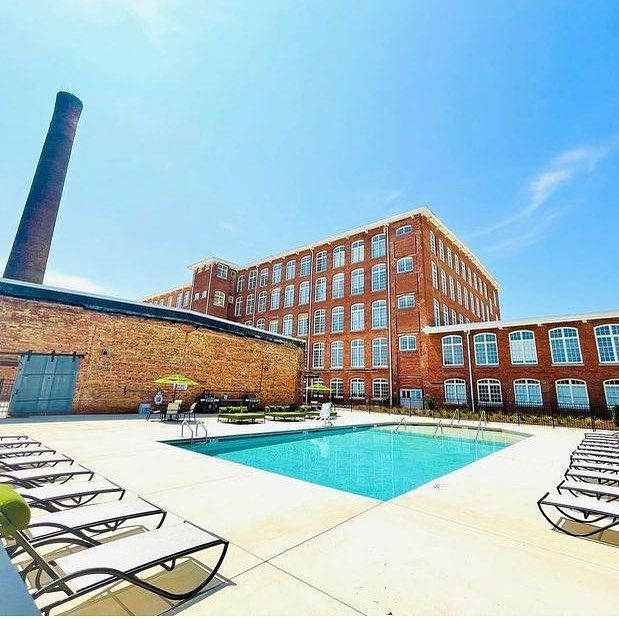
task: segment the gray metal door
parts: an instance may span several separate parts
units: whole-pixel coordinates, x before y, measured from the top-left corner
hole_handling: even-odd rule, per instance
[[[9,414],[41,414],[71,412],[76,379],[80,363],[80,358],[72,355],[54,355],[30,354],[21,356],[9,407]]]
[[[419,408],[419,409],[423,408],[423,393],[421,389],[417,388],[404,388],[400,390],[400,407],[414,409]]]

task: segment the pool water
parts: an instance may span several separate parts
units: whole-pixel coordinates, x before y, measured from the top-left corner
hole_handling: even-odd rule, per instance
[[[353,428],[226,439],[192,445],[178,444],[182,448],[328,487],[381,500],[391,499],[466,465],[498,451],[520,440],[523,436],[506,433],[485,431],[483,440],[474,441],[475,431],[450,429],[449,434],[433,436],[421,428],[417,432],[408,427],[396,432],[395,426]]]

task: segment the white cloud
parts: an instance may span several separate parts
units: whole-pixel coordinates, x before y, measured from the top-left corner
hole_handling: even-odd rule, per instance
[[[526,200],[524,205],[512,214],[501,220],[476,232],[471,236],[481,236],[493,233],[517,222],[525,222],[534,214],[556,193],[578,175],[592,172],[598,163],[611,152],[610,142],[602,146],[586,146],[567,150],[557,156],[540,172],[529,181],[526,188]]]
[[[85,277],[77,275],[58,272],[52,270],[48,270],[45,275],[44,280],[44,284],[49,286],[96,294],[100,294],[104,292],[104,288],[95,282]]]

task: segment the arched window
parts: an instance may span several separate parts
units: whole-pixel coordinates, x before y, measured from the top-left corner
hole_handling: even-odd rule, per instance
[[[371,274],[371,287],[372,291],[378,291],[386,289],[387,281],[387,269],[385,264],[377,264],[372,267]]]
[[[351,320],[350,331],[360,331],[364,329],[364,305],[361,303],[357,304],[353,304],[351,307]]]
[[[371,240],[371,258],[375,258],[387,255],[386,254],[386,237],[385,233],[380,233],[380,234],[373,236]]]
[[[334,307],[331,312],[331,333],[340,333],[344,331],[344,308],[340,306],[341,307]]]
[[[321,272],[327,270],[327,251],[321,251],[316,254],[315,263],[315,268],[316,272]]]
[[[350,397],[353,399],[361,399],[365,398],[365,383],[363,379],[359,378],[353,378],[350,382]]]
[[[344,345],[342,341],[333,341],[331,344],[330,367],[334,369],[339,369],[343,368],[344,364],[343,355]]]
[[[308,304],[310,300],[310,281],[304,281],[300,283],[299,290],[299,305]]]
[[[619,363],[619,324],[609,324],[600,326],[595,328],[595,334],[599,359],[600,363]]]
[[[294,285],[289,285],[285,287],[284,298],[284,307],[290,307],[294,305]]]
[[[280,303],[280,289],[276,288],[271,291],[271,295],[270,308],[271,310],[275,310],[279,309]]]
[[[313,368],[320,369],[324,368],[324,343],[320,342],[316,342],[313,346],[313,351],[312,362]]]
[[[342,245],[334,248],[332,256],[332,260],[333,268],[338,268],[344,266],[345,262],[345,246]]]
[[[297,320],[297,336],[308,336],[308,331],[309,317],[307,313],[303,313],[298,315]]]
[[[225,307],[226,296],[224,292],[220,291],[215,291],[214,296],[213,305],[219,307]]]
[[[396,236],[400,236],[404,235],[409,234],[412,232],[412,226],[410,225],[405,225],[398,228],[397,227],[396,232],[395,231]]]
[[[540,381],[533,379],[518,379],[514,381],[514,388],[515,404],[522,406],[536,406],[538,407],[542,405],[542,397]]]
[[[499,362],[496,335],[491,333],[483,333],[474,336],[475,361],[476,365],[498,365]]]
[[[496,379],[491,379],[481,379],[477,381],[478,400],[480,405],[489,406],[502,404],[502,394],[500,381]]]
[[[351,262],[353,263],[362,262],[364,259],[364,240],[356,240],[351,245]]]
[[[352,270],[351,277],[351,294],[354,295],[359,294],[363,294],[364,290],[364,271],[361,267],[361,269]]]
[[[383,328],[387,327],[387,304],[386,300],[380,300],[372,302],[372,328]]]
[[[446,336],[442,338],[442,351],[443,365],[448,366],[464,366],[463,343],[462,336],[456,335],[452,335],[450,336]]]
[[[384,379],[374,379],[372,382],[372,398],[374,399],[385,400],[389,398],[389,385],[388,380]]]
[[[283,317],[282,330],[282,335],[293,336],[293,314],[288,314]]]
[[[562,327],[549,330],[549,334],[552,362],[558,364],[582,363],[578,332],[576,328],[568,327]]]
[[[387,367],[388,363],[388,353],[387,338],[376,338],[372,340],[372,366],[377,367]]]
[[[537,364],[537,358],[535,338],[533,331],[527,330],[516,331],[510,332],[509,337],[511,361],[514,364]]]
[[[256,328],[260,329],[264,329],[265,327],[265,319],[263,318],[261,318],[256,321]]]
[[[415,351],[417,347],[416,346],[416,336],[411,334],[405,335],[400,335],[398,339],[399,343],[399,350],[404,352],[407,351]]]
[[[344,297],[345,288],[345,284],[344,273],[338,273],[332,276],[332,299],[336,299]]]
[[[401,273],[410,272],[413,270],[413,258],[410,256],[404,257],[397,260],[396,267],[397,273]]]
[[[444,380],[444,391],[445,403],[463,405],[467,404],[466,384],[465,380],[456,378],[452,379]]]
[[[615,406],[619,406],[619,379],[611,379],[603,382],[605,396],[608,409],[612,409]]]
[[[343,380],[338,378],[330,380],[331,397],[339,399],[343,398]]]
[[[314,311],[314,326],[313,330],[314,334],[324,334],[326,327],[326,313],[324,309]]]
[[[254,307],[255,299],[254,294],[250,294],[247,296],[246,305],[246,314],[253,314],[254,312]]]
[[[238,296],[235,300],[234,314],[236,318],[237,317],[240,316],[242,312],[243,298]]]
[[[356,339],[351,341],[351,367],[356,368],[360,368],[364,367],[364,341],[360,339]]]
[[[300,276],[306,276],[310,275],[311,269],[311,256],[308,255],[301,258],[300,263]]]
[[[261,291],[258,295],[258,300],[257,311],[260,312],[265,312],[266,310],[266,303],[267,295],[266,291]]]
[[[287,280],[294,279],[295,277],[296,265],[296,261],[295,260],[291,260],[287,262],[286,267],[286,278]]]
[[[322,301],[326,300],[326,277],[321,277],[316,279],[315,286],[315,301]]]
[[[415,307],[415,296],[412,292],[408,294],[405,294],[398,297],[397,302],[398,309],[407,309]]]
[[[582,410],[587,410],[589,407],[589,401],[586,382],[578,379],[562,379],[555,382],[556,389],[557,401],[559,408],[566,408]]]

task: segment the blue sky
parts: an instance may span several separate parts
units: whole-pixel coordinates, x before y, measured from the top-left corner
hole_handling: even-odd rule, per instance
[[[0,215],[0,263],[8,255],[58,90],[70,90],[85,102],[48,266],[48,282],[134,298],[190,279],[186,265],[213,254],[243,263],[426,204],[476,252],[501,283],[504,318],[619,308],[618,180],[619,176],[619,3],[612,0],[593,2],[469,2],[259,1],[227,2],[57,0],[45,3],[0,2]]]

